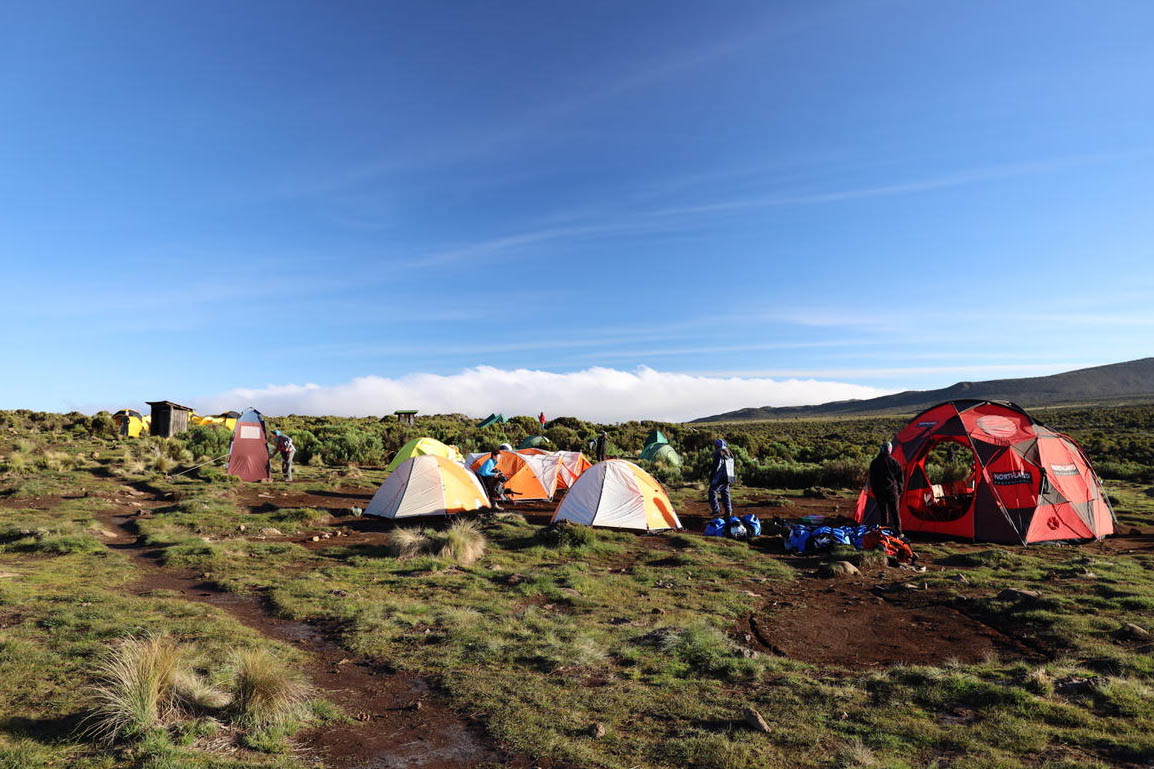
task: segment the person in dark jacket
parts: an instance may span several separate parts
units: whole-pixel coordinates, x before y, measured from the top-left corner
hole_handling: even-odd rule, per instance
[[[281,455],[283,477],[286,482],[292,482],[292,475],[293,463],[295,455],[295,447],[290,437],[278,430],[274,430],[274,435],[276,436],[275,451]]]
[[[602,431],[596,440],[595,447],[597,462],[605,461],[607,457],[606,458],[608,439],[607,431]]]
[[[727,517],[733,517],[732,501],[730,495],[730,485],[733,480],[733,470],[734,466],[733,455],[724,440],[716,439],[714,443],[708,492],[708,499],[713,517],[721,516],[723,507]]]
[[[878,507],[879,523],[883,526],[890,529],[898,536],[902,536],[899,508],[899,502],[903,489],[903,474],[901,466],[892,456],[892,443],[883,442],[879,453],[869,465],[869,483]]]

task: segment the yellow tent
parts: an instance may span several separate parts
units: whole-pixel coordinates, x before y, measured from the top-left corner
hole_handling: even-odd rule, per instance
[[[403,462],[387,478],[374,495],[364,514],[388,518],[398,518],[435,515],[448,515],[490,507],[486,493],[474,474],[448,459],[436,456],[417,456]]]
[[[138,411],[130,409],[123,409],[114,413],[112,417],[117,430],[117,434],[123,437],[139,437],[143,434],[147,435],[150,431],[150,416],[144,416]]]
[[[240,415],[238,412],[230,411],[221,414],[210,416],[201,416],[195,413],[190,416],[190,424],[197,425],[219,425],[224,427],[231,432],[235,430],[236,422]]]
[[[424,437],[411,440],[400,449],[387,468],[390,472],[395,470],[405,461],[413,457],[431,455],[445,458],[462,465],[464,464],[464,458],[460,451],[454,446],[446,445],[432,438]]]

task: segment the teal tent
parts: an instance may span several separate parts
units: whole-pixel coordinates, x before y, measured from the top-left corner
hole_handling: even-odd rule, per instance
[[[682,459],[669,443],[651,443],[646,446],[641,454],[640,459],[652,462],[662,462],[679,467],[682,465]]]
[[[645,446],[649,446],[655,444],[669,444],[668,440],[659,429],[653,429],[645,440]]]
[[[507,422],[506,418],[503,414],[496,413],[491,414],[477,425],[478,428],[483,428],[495,424],[502,424]]]
[[[541,448],[549,444],[550,442],[544,435],[531,435],[522,440],[518,446],[517,449]]]

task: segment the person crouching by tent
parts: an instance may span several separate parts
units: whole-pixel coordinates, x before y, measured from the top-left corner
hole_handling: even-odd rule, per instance
[[[876,500],[880,519],[878,523],[894,532],[899,537],[903,536],[899,510],[899,502],[903,489],[903,474],[901,466],[892,456],[892,444],[887,441],[881,444],[881,449],[869,466],[869,483]]]
[[[275,451],[280,454],[281,458],[283,476],[286,482],[292,482],[292,473],[293,461],[295,454],[295,447],[290,437],[278,430],[274,430],[274,434],[276,438]]]
[[[733,455],[723,439],[716,439],[714,443],[714,450],[712,458],[710,480],[708,490],[708,499],[712,514],[715,518],[722,515],[722,507],[724,507],[726,517],[733,517],[732,501],[730,494],[730,485],[735,479],[735,463]]]
[[[498,460],[500,453],[500,449],[493,449],[490,454],[477,471],[478,476],[489,499],[492,509],[500,511],[498,485],[502,477],[497,468]]]

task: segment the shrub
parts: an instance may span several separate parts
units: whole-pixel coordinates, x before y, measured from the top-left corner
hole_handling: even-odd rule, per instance
[[[304,706],[311,693],[311,688],[301,673],[290,668],[269,651],[264,649],[241,650],[235,654],[236,672],[234,706],[237,722],[244,726],[257,729],[267,729],[290,724],[303,718],[305,714]]]
[[[168,636],[159,635],[147,638],[126,640],[106,653],[97,670],[97,683],[90,693],[92,708],[87,718],[86,734],[97,741],[108,744],[121,740],[141,737],[151,729],[161,725],[171,712],[174,684],[182,670],[183,652],[180,646]]]

